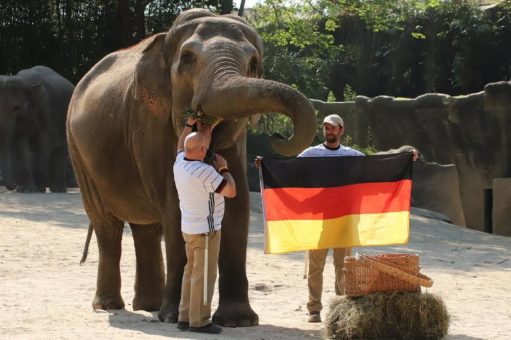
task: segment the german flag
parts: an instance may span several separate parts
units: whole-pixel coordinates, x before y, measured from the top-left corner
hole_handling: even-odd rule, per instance
[[[411,189],[412,183],[412,153],[395,154],[359,157],[262,158],[260,172],[265,230],[265,253],[282,253],[302,250],[398,244],[408,243]]]

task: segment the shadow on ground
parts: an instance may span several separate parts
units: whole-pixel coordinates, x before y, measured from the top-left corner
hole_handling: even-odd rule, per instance
[[[135,330],[145,334],[176,337],[182,339],[255,339],[259,340],[264,339],[318,339],[322,337],[321,330],[305,331],[301,329],[281,327],[272,325],[261,325],[252,327],[232,328],[223,328],[223,332],[219,335],[208,335],[178,330],[176,324],[164,323],[158,321],[157,312],[150,313],[144,312],[140,313],[123,310],[117,311],[109,311],[109,320],[110,326],[123,329]]]
[[[41,216],[44,216],[44,222],[49,223],[56,226],[70,228],[87,228],[89,223],[82,204],[81,197],[77,189],[70,189],[69,193],[32,193],[28,194],[24,193],[8,192],[0,193],[0,218],[5,217],[36,222],[41,221]],[[65,221],[73,221],[71,224]]]

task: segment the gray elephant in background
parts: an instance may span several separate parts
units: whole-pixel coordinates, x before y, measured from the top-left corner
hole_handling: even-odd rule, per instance
[[[0,75],[0,160],[3,183],[7,189],[22,192],[45,192],[48,186],[52,192],[66,192],[66,173],[69,162],[68,158],[65,125],[68,105],[74,89],[73,84],[50,68],[43,66],[36,66],[29,69],[25,69],[12,76]]]

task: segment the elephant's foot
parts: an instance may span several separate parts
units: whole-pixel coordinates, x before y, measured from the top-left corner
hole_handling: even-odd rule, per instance
[[[32,186],[17,186],[16,191],[19,193],[41,193],[42,191],[37,188],[38,187]]]
[[[252,309],[249,303],[229,302],[221,302],[218,308],[213,316],[213,322],[219,325],[226,327],[244,327],[255,326],[259,324],[259,320],[258,316]]]
[[[94,309],[112,310],[123,309],[125,306],[123,299],[119,296],[120,297],[103,297],[95,296],[95,297],[92,304]]]
[[[64,186],[51,186],[50,189],[51,192],[54,193],[65,193],[67,192],[67,188]]]
[[[133,309],[134,310],[157,311],[160,309],[161,305],[161,294],[155,297],[143,297],[135,296],[132,303]]]
[[[179,304],[168,304],[163,306],[162,306],[158,314],[158,319],[159,317],[160,322],[174,323],[178,323],[179,309],[178,311]]]

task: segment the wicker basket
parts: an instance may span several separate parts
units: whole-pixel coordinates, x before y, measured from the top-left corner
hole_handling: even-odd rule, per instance
[[[354,256],[346,257],[344,261],[344,269],[346,273],[346,296],[360,296],[377,292],[420,292],[420,286],[431,287],[433,282],[429,277],[419,273],[419,256],[415,254],[386,254],[371,256],[357,254]]]

